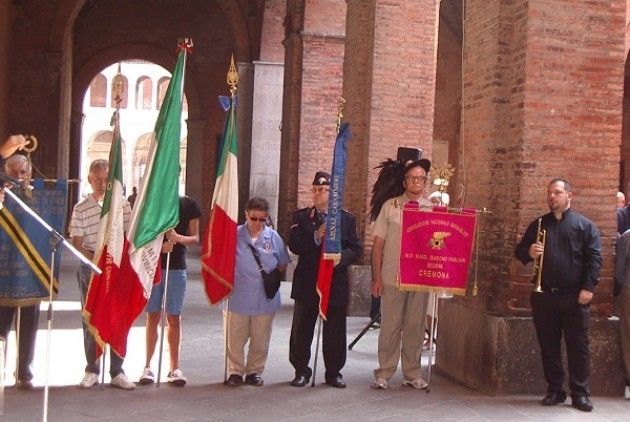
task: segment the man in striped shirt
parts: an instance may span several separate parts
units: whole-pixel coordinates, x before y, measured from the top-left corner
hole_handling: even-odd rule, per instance
[[[107,160],[97,159],[91,163],[88,176],[88,180],[93,192],[77,203],[74,208],[69,228],[72,244],[88,258],[93,260],[96,245],[103,202],[107,187],[109,164]],[[82,388],[89,388],[97,383],[100,370],[100,362],[96,358],[96,342],[83,321],[84,346],[87,364],[84,377],[78,386]],[[110,353],[110,373],[112,386],[124,389],[134,389],[136,385],[127,378],[122,368],[123,359],[115,353]],[[77,274],[79,286],[81,293],[82,307],[84,307],[92,271],[88,265],[80,264]],[[130,212],[130,206],[125,199],[124,204],[124,229],[128,231]]]

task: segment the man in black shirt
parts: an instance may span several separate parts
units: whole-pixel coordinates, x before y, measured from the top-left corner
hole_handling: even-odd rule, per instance
[[[537,240],[539,218],[531,223],[516,250],[516,256],[522,263],[527,263],[543,254],[541,293],[533,292],[531,298],[532,314],[540,346],[545,377],[548,385],[547,394],[542,401],[543,405],[553,405],[564,402],[567,396],[563,389],[564,373],[561,356],[561,337],[565,338],[568,362],[569,380],[573,407],[583,411],[591,411],[593,406],[590,400],[589,374],[590,370],[588,330],[590,319],[590,304],[600,273],[602,262],[599,231],[591,221],[570,209],[572,195],[570,183],[563,179],[554,179],[548,184],[547,197],[550,212],[540,218],[540,230],[546,230],[545,245]]]

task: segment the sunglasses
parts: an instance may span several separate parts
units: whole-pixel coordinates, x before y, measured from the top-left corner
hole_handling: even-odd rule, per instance
[[[252,221],[265,222],[267,221],[267,217],[262,218],[258,218],[249,216],[247,217]]]

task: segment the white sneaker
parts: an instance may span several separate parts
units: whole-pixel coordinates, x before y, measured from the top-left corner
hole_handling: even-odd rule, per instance
[[[183,371],[179,368],[178,368],[168,374],[167,377],[167,381],[172,384],[176,386],[184,386],[187,382],[187,378],[183,375]]]
[[[113,388],[114,387],[126,390],[130,390],[135,389],[136,385],[131,381],[127,378],[125,374],[121,372],[113,378],[111,379],[110,384]]]
[[[85,372],[83,379],[81,381],[78,386],[81,388],[89,388],[93,386],[98,383],[99,379],[97,378],[99,378],[98,374],[97,374],[90,372]]]
[[[404,381],[403,385],[412,387],[415,389],[419,390],[423,390],[427,388],[428,386],[427,382],[421,378],[419,378],[412,381],[408,381],[408,380]]]
[[[388,389],[388,383],[386,379],[381,378],[377,378],[371,386],[371,388],[380,390],[384,390]]]
[[[143,373],[139,380],[139,384],[143,385],[147,385],[151,384],[155,382],[155,376],[150,367],[145,367],[143,371]]]

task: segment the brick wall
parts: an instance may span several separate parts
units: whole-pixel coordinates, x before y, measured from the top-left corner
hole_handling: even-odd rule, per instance
[[[337,103],[342,93],[342,71],[344,52],[345,1],[339,0],[313,1],[290,1],[287,5],[287,18],[285,22],[287,33],[284,43],[286,48],[281,161],[281,169],[278,218],[278,227],[281,234],[287,234],[294,209],[312,204],[310,189],[315,172],[322,169],[330,171],[332,164],[332,152],[336,135],[336,123]]]
[[[513,259],[513,249],[528,224],[537,216],[546,212],[545,192],[548,181],[555,176],[567,177],[574,185],[573,208],[591,218],[601,230],[606,263],[595,303],[596,312],[607,313],[610,309],[611,246],[614,229],[614,196],[617,184],[621,121],[621,98],[623,81],[625,4],[622,0],[586,3],[567,0],[547,1],[470,0],[467,4],[464,55],[464,119],[462,149],[464,158],[460,165],[460,184],[466,178],[466,206],[489,207],[494,213],[480,219],[480,297],[476,299],[478,305],[500,313],[517,314],[529,308],[529,268],[524,268]]]
[[[282,24],[286,14],[286,0],[265,0],[264,14],[261,38],[260,55],[260,60],[270,62],[284,62],[284,56],[285,52],[282,43],[285,29]]]
[[[354,135],[349,145],[349,165],[347,179],[352,182],[352,188],[346,192],[346,202],[357,217],[360,233],[365,240],[367,256],[371,248],[372,238],[366,214],[371,196],[371,190],[378,173],[374,168],[387,158],[396,158],[397,146],[408,146],[422,149],[425,157],[431,158],[432,153],[435,80],[435,33],[435,3],[429,0],[364,2],[357,0],[348,2],[347,43],[346,58],[344,68],[344,96],[348,99],[347,117],[352,126]]]

